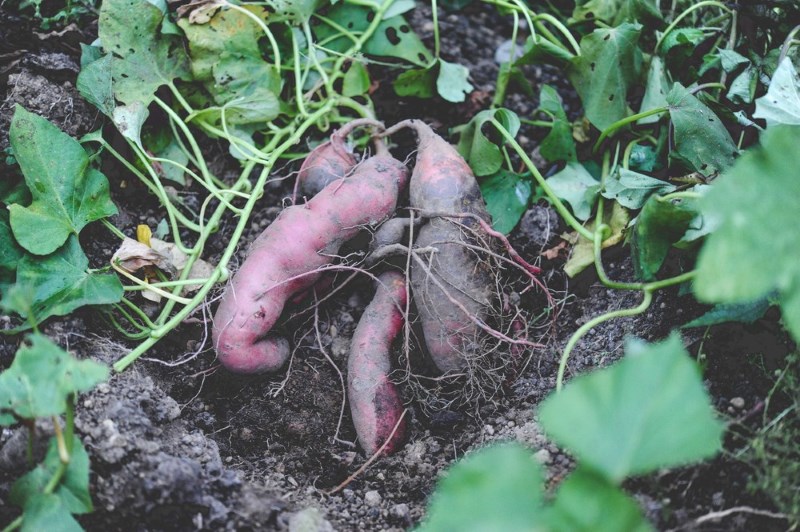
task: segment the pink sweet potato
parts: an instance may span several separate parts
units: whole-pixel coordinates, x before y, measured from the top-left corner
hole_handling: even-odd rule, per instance
[[[446,218],[435,214],[471,214],[490,221],[477,181],[468,165],[455,149],[420,120],[408,120],[393,127],[389,132],[405,126],[413,129],[418,137],[418,153],[409,186],[411,207],[417,209],[424,215],[433,213],[428,222],[418,230],[415,248],[436,248],[425,268],[413,262],[411,272],[411,285],[427,349],[434,364],[443,372],[463,371],[468,363],[468,354],[475,351],[480,329],[476,322],[484,322],[492,307],[494,297],[494,279],[489,265],[467,246],[481,244],[476,236],[485,234],[477,221],[470,218]]]
[[[389,438],[394,429],[394,434],[384,448],[384,453],[388,454],[396,450],[404,438],[405,422],[401,421],[403,408],[401,398],[396,386],[389,379],[391,364],[390,356],[392,344],[399,332],[403,329],[406,300],[405,278],[401,273],[389,271],[379,275],[375,296],[364,312],[353,335],[347,373],[348,395],[353,420],[361,447],[369,456],[378,451]]]
[[[405,185],[408,173],[404,165],[387,154],[379,154],[360,163],[347,178],[331,183],[305,204],[286,208],[253,243],[246,259],[225,292],[213,320],[213,342],[220,360],[229,370],[245,373],[258,373],[278,370],[289,357],[289,342],[269,332],[279,318],[287,301],[292,295],[309,287],[320,277],[322,268],[331,263],[342,244],[356,235],[362,227],[376,224],[390,217],[395,209],[399,192]]]
[[[329,140],[318,146],[307,156],[298,172],[293,198],[296,202],[297,194],[310,198],[314,196],[330,183],[344,177],[355,167],[358,159],[347,144],[347,136],[360,126],[371,126],[378,130],[383,130],[383,123],[368,119],[358,119],[350,122],[332,134]]]

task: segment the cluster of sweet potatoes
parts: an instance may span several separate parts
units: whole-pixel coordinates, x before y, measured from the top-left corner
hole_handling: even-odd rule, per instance
[[[485,242],[490,220],[475,177],[465,161],[454,148],[419,120],[404,121],[387,130],[376,121],[354,120],[309,154],[298,174],[295,194],[309,199],[285,209],[252,244],[246,259],[225,290],[213,321],[213,340],[220,362],[231,371],[246,373],[272,372],[282,367],[290,355],[289,341],[271,331],[295,296],[311,289],[327,269],[334,267],[341,247],[366,229],[374,235],[371,249],[376,256],[391,245],[407,253],[410,272],[394,270],[383,262],[373,267],[376,291],[353,335],[347,374],[349,402],[360,445],[369,453],[393,451],[403,438],[402,400],[395,384],[390,380],[392,344],[405,325],[410,294],[428,356],[443,374],[465,371],[468,357],[497,298],[491,268],[477,258],[476,249]],[[413,172],[388,152],[381,138],[403,128],[413,129],[419,141]],[[359,161],[347,143],[347,135],[361,127],[371,128],[376,154]],[[393,219],[408,187],[407,217]],[[359,267],[376,262],[367,257]],[[422,219],[422,226],[408,222]],[[413,247],[405,246],[413,237]]]

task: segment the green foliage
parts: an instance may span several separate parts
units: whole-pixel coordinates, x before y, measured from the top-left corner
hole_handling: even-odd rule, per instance
[[[593,205],[600,190],[600,183],[582,164],[575,162],[570,162],[559,172],[546,180],[548,184],[558,198],[567,202],[572,208],[574,215],[580,220],[585,221],[590,218]]]
[[[599,20],[616,27],[625,22],[646,22],[651,23],[660,21],[662,17],[654,0],[577,0],[572,16],[575,21],[586,21]]]
[[[61,415],[66,412],[68,400],[76,393],[88,390],[108,378],[108,368],[91,360],[79,361],[44,336],[37,334],[33,334],[27,337],[27,344],[20,347],[11,366],[0,374],[0,425],[10,425],[17,419],[31,420],[37,418]]]
[[[10,224],[17,242],[24,248],[37,255],[47,255],[63,245],[71,233],[77,235],[87,223],[116,214],[117,210],[110,198],[108,181],[100,172],[89,167],[89,158],[80,144],[46,120],[17,105],[10,132],[10,141],[33,198],[32,203],[26,207],[15,204],[10,206]]]
[[[716,181],[702,202],[701,208],[704,214],[719,219],[719,227],[709,237],[699,256],[695,292],[700,300],[721,303],[743,303],[755,301],[775,291],[783,313],[784,322],[795,339],[800,339],[800,265],[796,259],[796,253],[800,246],[800,234],[789,229],[795,216],[800,210],[800,182],[796,178],[797,169],[800,165],[800,153],[797,148],[797,140],[800,136],[800,126],[775,126],[764,134],[761,147],[748,150],[731,169]]]
[[[480,181],[480,188],[487,205],[487,209],[491,216],[494,229],[505,234],[510,233],[517,224],[529,205],[532,194],[532,187],[530,179],[504,170],[499,170],[498,172]]]
[[[626,116],[628,105],[627,100],[629,87],[639,77],[642,61],[641,52],[637,45],[642,29],[640,24],[625,23],[613,28],[603,28],[595,30],[581,40],[581,54],[571,60],[568,76],[582,100],[587,117],[594,126],[602,130]]]
[[[393,84],[397,96],[409,96],[421,98],[429,98],[438,93],[444,100],[455,103],[463,102],[468,94],[473,90],[473,86],[468,82],[469,70],[462,65],[448,62],[438,58],[434,63],[424,69],[413,69],[400,74]]]
[[[763,298],[752,302],[728,304],[718,304],[701,316],[683,325],[682,328],[705,327],[729,322],[752,323],[762,318],[771,305],[770,298]]]
[[[518,132],[520,125],[519,117],[513,112],[503,108],[483,111],[475,115],[461,131],[457,149],[469,164],[476,176],[486,176],[496,173],[503,165],[504,157],[500,147],[502,144],[492,125],[486,123],[493,119],[499,122],[513,137]]]
[[[779,65],[772,77],[767,93],[756,101],[756,110],[753,118],[762,118],[766,120],[768,126],[780,124],[800,125],[800,77],[791,60],[787,57]]]
[[[549,132],[540,145],[540,154],[550,161],[561,161],[572,162],[577,161],[575,142],[572,135],[572,127],[563,108],[562,99],[555,89],[545,84],[541,87],[539,99],[539,109],[552,117],[552,126]]]
[[[560,485],[551,503],[544,502],[541,471],[531,455],[514,444],[485,449],[467,457],[453,466],[431,497],[428,518],[419,529],[426,532],[453,530],[498,530],[585,531],[652,530],[635,502],[618,487],[625,478],[701,460],[718,452],[721,447],[722,425],[716,418],[696,365],[685,351],[678,336],[674,335],[662,343],[654,344],[632,341],[627,344],[625,358],[610,367],[576,379],[560,393],[551,396],[540,406],[539,419],[546,432],[575,456],[579,465]]]
[[[664,194],[674,191],[676,187],[664,181],[636,172],[622,168],[618,168],[606,178],[602,193],[603,197],[615,200],[628,209],[641,209],[649,197],[654,194]]]

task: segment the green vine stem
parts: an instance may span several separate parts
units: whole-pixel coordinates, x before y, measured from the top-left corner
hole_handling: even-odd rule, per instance
[[[624,118],[615,122],[602,131],[598,139],[593,147],[593,153],[596,153],[604,140],[615,133],[619,129],[640,119],[669,111],[669,107],[664,106],[635,114]]]

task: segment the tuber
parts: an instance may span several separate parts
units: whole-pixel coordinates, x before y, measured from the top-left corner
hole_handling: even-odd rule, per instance
[[[406,303],[406,286],[404,274],[394,271],[387,271],[378,277],[375,296],[365,310],[353,335],[347,373],[348,393],[352,417],[360,445],[370,455],[375,454],[383,445],[386,455],[397,449],[404,436],[405,422],[401,421],[403,406],[397,387],[389,378],[391,367],[390,358],[392,343],[405,324],[404,314]]]

